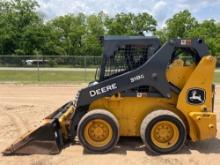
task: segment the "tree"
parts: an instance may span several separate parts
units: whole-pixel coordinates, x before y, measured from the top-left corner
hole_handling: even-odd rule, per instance
[[[216,51],[216,55],[219,56],[220,56],[220,23],[217,23],[216,25],[217,29],[216,42],[216,49],[217,47]]]
[[[87,20],[86,33],[83,37],[83,53],[86,55],[101,55],[102,51],[102,49],[99,41],[100,37],[104,35],[105,33],[105,29],[104,24],[106,14],[102,13],[102,12],[97,15],[94,14],[87,17]]]
[[[114,16],[110,16],[101,11],[99,14],[86,15],[82,13],[76,14],[71,14],[58,17],[46,22],[37,10],[39,6],[36,0],[0,0],[0,54],[13,54],[24,55],[28,54],[32,55],[36,54],[57,55],[99,55],[103,52],[99,42],[99,37],[105,35],[140,35],[143,31],[152,32],[161,39],[162,43],[172,38],[203,38],[208,45],[212,54],[220,55],[220,24],[215,22],[215,20],[206,20],[199,23],[191,14],[188,10],[181,11],[166,21],[166,24],[164,28],[156,30],[157,22],[149,13],[140,13],[136,14],[132,13],[119,13]]]
[[[86,18],[84,14],[80,13],[79,15],[67,15],[56,18],[47,23],[49,24],[47,25],[51,26],[52,29],[56,29],[58,33],[56,34],[59,36],[55,37],[59,39],[58,45],[64,48],[65,52],[65,54],[72,55],[78,55],[82,54],[81,52],[82,42],[82,38],[86,31],[86,26],[85,24]]]
[[[147,13],[143,12],[145,13],[140,13],[134,17],[133,22],[133,30],[135,34],[142,33],[144,31],[148,32],[152,32],[156,31],[157,22],[152,16]]]
[[[165,43],[168,39],[167,33],[167,29],[165,28],[157,30],[154,32],[154,35],[158,37],[160,39],[161,43]]]
[[[156,29],[157,22],[156,21],[152,16],[147,13],[140,13],[136,15],[132,13],[120,13],[115,16],[116,17],[108,18],[106,21],[106,26],[108,30],[108,34],[113,35],[138,35],[144,31],[155,31]]]
[[[198,24],[197,20],[193,17],[192,17],[190,12],[187,10],[183,10],[185,11],[180,11],[180,12],[176,14],[171,18],[166,21],[166,35],[168,39],[175,38],[183,38],[187,35],[185,34],[192,29],[196,28]]]
[[[212,54],[217,54],[217,52],[220,52],[219,50],[220,42],[219,38],[220,36],[220,32],[218,27],[216,23],[215,24],[215,20],[211,19],[212,20],[206,20],[201,23],[199,23],[196,27],[192,29],[187,32],[186,33],[186,37],[191,38],[199,38],[203,39],[207,43]]]
[[[0,16],[0,30],[1,34],[0,45],[2,45],[2,54],[15,54],[13,53],[22,54],[32,54],[34,50],[29,48],[28,52],[23,43],[27,42],[34,47],[35,43],[31,43],[31,40],[28,38],[26,33],[30,33],[31,26],[32,27],[39,26],[43,24],[43,21],[39,15],[36,11],[38,4],[35,0],[13,0],[9,1],[1,1]]]

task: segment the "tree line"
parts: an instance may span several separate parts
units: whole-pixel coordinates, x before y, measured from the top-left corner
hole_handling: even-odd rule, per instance
[[[206,41],[212,54],[220,56],[220,24],[213,19],[207,20],[200,22],[187,10],[181,11],[167,20],[164,27],[159,29],[157,27],[157,20],[151,15],[145,12],[136,14],[132,13],[119,13],[113,16],[109,16],[103,12],[96,14],[87,15],[82,13],[60,16],[50,20],[46,20],[44,15],[38,12],[39,4],[34,0],[0,0],[0,55],[34,55],[38,54],[45,55],[84,55],[99,56],[103,52],[99,42],[99,37],[105,35],[140,35],[142,31],[150,32],[157,36],[164,42],[173,38],[201,38]]]

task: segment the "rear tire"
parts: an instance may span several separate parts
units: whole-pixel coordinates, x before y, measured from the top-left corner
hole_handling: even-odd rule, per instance
[[[95,153],[104,153],[108,152],[114,148],[117,143],[119,139],[119,125],[118,121],[113,114],[105,110],[95,110],[88,112],[80,121],[77,131],[78,137],[80,142],[87,151]]]
[[[141,137],[144,143],[149,151],[154,154],[165,154],[172,153],[176,152],[181,149],[185,142],[187,133],[186,134],[186,130],[184,122],[175,114],[174,113],[167,110],[158,110],[152,112],[148,115],[146,116],[142,122],[140,130]]]

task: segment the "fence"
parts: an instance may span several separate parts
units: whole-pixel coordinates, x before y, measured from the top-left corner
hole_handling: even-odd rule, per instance
[[[55,67],[74,68],[95,68],[99,65],[100,65],[102,58],[101,56],[35,56],[27,55],[23,56],[4,55],[0,55],[0,67],[46,67]]]
[[[64,82],[81,81],[90,81],[94,80],[94,77],[96,69],[102,62],[102,56],[43,56],[37,55],[39,56],[24,55],[20,56],[8,55],[0,55],[0,81],[14,81],[19,80],[23,82],[36,81],[41,81],[46,82],[44,81],[52,82],[60,81]]]
[[[71,82],[69,83],[76,82],[85,82],[91,81],[95,79],[96,68],[101,64],[102,60],[102,56],[44,56],[39,56],[41,55],[35,56],[27,55],[23,56],[13,55],[0,55],[0,82]],[[218,58],[218,62],[217,66],[220,66],[220,58]]]

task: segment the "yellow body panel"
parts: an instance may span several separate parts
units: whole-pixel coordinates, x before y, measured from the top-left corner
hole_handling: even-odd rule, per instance
[[[217,132],[216,125],[216,115],[214,113],[206,112],[207,113],[201,112],[190,112],[190,116],[197,128],[197,136],[199,140],[203,140],[215,137]]]
[[[212,85],[214,77],[215,66],[216,64],[216,60],[215,58],[211,56],[207,56],[207,57],[202,58],[200,62],[192,73],[189,77],[184,87],[179,95],[178,101],[177,104],[177,108],[184,113],[184,115],[187,119],[189,127],[189,134],[191,138],[193,141],[200,140],[199,134],[203,134],[204,133],[199,131],[204,131],[206,134],[205,129],[201,130],[198,129],[198,124],[194,121],[192,121],[192,119],[190,115],[188,115],[192,112],[202,112],[205,114],[212,111],[212,95],[213,97]],[[188,91],[189,89],[197,87],[198,88],[205,90],[206,94],[206,98],[204,103],[200,105],[192,105],[188,103],[187,103],[186,99]],[[215,131],[213,128],[213,135]],[[207,126],[210,123],[206,123]]]
[[[182,61],[178,60],[174,61],[172,65],[170,65],[167,71],[167,79],[179,88],[181,89],[180,95],[172,94],[172,98],[168,99],[164,98],[146,97],[120,97],[120,95],[117,97],[114,96],[110,97],[102,98],[93,102],[89,107],[89,111],[97,109],[105,109],[111,112],[115,115],[119,122],[120,128],[120,136],[140,136],[140,126],[142,121],[146,115],[155,110],[162,109],[170,110],[178,115],[185,122],[189,136],[191,137],[193,141],[200,140],[207,138],[215,137],[215,128],[206,129],[202,127],[209,127],[211,123],[215,127],[215,118],[213,113],[209,113],[211,117],[208,119],[203,118],[201,123],[201,121],[194,120],[195,115],[190,112],[201,112],[200,115],[203,116],[203,113],[208,113],[203,111],[205,106],[209,110],[207,111],[211,112],[212,102],[212,85],[215,66],[216,60],[212,56],[208,56],[203,58],[197,66],[193,65],[189,66],[184,66]],[[188,90],[193,87],[198,87],[202,88],[206,90],[206,100],[204,104],[200,106],[196,105],[189,105],[186,101],[186,97]]]
[[[169,69],[167,71],[167,79],[173,84],[179,88],[182,89],[184,85],[188,79],[191,74],[194,70],[196,66],[195,65],[189,66],[185,66],[183,65],[183,61],[181,60],[175,60],[169,67]]]
[[[140,134],[140,125],[145,116],[152,111],[158,109],[175,109],[176,102],[175,98],[171,99],[155,98],[146,97],[141,98],[129,97],[124,97],[119,99],[111,98],[103,98],[96,101],[91,104],[90,109],[90,110],[99,109],[105,109],[109,111],[115,115],[119,122],[120,128],[120,135],[123,136],[139,136]]]

